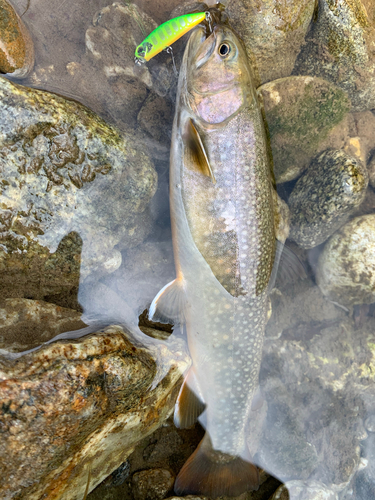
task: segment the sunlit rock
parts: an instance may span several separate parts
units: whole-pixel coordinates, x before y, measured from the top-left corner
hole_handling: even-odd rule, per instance
[[[316,278],[321,291],[332,300],[344,305],[351,305],[375,302],[375,213],[355,218],[346,224],[330,238],[320,255]]]
[[[313,157],[319,150],[319,146],[327,137],[334,127],[344,120],[350,105],[346,95],[342,90],[328,82],[319,78],[303,77],[288,77],[265,84],[258,88],[258,94],[264,109],[265,117],[271,144],[275,178],[277,183],[289,181],[298,177],[306,168]]]
[[[257,86],[266,82],[290,75],[292,71],[296,58],[302,46],[312,18],[315,4],[314,0],[290,0],[286,2],[281,2],[277,0],[230,0],[226,3],[226,11],[232,24],[243,41],[249,56],[251,60]]]
[[[374,50],[375,34],[374,16],[375,12],[374,4],[365,0],[319,0],[316,19],[306,38],[306,43],[298,56],[293,74],[317,76],[331,81],[347,92],[356,111],[371,110],[375,105],[375,54]]]
[[[290,238],[303,248],[311,248],[323,242],[347,221],[351,214],[364,200],[368,183],[368,175],[367,170],[357,158],[349,155],[342,150],[328,150],[317,156],[311,163],[308,169],[295,185],[288,201],[291,214],[291,227]]]
[[[51,344],[15,360],[0,359],[0,427],[2,435],[0,454],[2,473],[0,484],[0,495],[3,500],[9,500],[20,494],[29,500],[36,500],[53,495],[61,500],[81,500],[90,474],[90,491],[124,462],[139,441],[159,427],[172,412],[181,381],[181,374],[189,367],[189,359],[180,340],[165,344],[149,344],[147,348],[134,344],[134,340],[118,326],[111,326],[102,331],[74,340],[67,340]]]
[[[33,42],[29,33],[23,22],[11,5],[5,0],[0,0],[0,73],[9,73],[16,78],[23,78],[32,70],[34,63],[34,47]]]
[[[130,131],[122,135],[87,108],[77,103],[49,93],[18,86],[2,78],[0,84],[0,228],[0,264],[1,282],[5,295],[11,282],[14,295],[41,298],[77,287],[79,278],[83,279],[94,272],[97,277],[116,271],[122,260],[119,250],[141,243],[151,226],[147,221],[151,215],[145,210],[156,190],[157,175],[149,158]]]

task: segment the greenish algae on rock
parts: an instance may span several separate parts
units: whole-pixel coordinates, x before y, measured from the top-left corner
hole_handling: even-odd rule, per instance
[[[19,86],[0,78],[0,270],[1,294],[6,296],[11,284],[14,296],[42,299],[47,295],[55,295],[76,286],[80,275],[82,279],[95,272],[98,277],[111,273],[121,265],[121,249],[130,248],[140,243],[147,234],[141,221],[150,216],[146,209],[156,190],[157,175],[148,155],[137,142],[134,132],[128,130],[121,134],[84,106],[50,93]]]
[[[288,77],[265,84],[258,88],[258,94],[263,104],[264,112],[270,138],[274,167],[274,174],[277,183],[289,181],[298,177],[307,166],[312,157],[316,155],[320,144],[326,139],[332,129],[344,119],[350,108],[350,103],[345,92],[329,82],[320,78],[302,77]]]

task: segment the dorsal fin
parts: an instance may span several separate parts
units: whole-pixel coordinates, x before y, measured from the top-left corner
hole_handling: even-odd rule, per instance
[[[216,180],[214,175],[203,143],[198,131],[195,126],[191,118],[187,120],[186,130],[183,136],[185,146],[189,149],[195,161],[188,163],[189,168],[192,168],[196,171],[208,177],[210,177],[213,183],[216,184]]]

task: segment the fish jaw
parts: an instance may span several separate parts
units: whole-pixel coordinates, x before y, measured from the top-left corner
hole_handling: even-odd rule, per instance
[[[242,61],[246,61],[246,55],[243,46],[230,29],[224,26],[218,25],[210,36],[202,42],[204,35],[203,30],[198,29],[192,35],[189,41],[187,63],[188,71],[187,89],[190,109],[203,120],[209,123],[220,123],[232,116],[246,103],[255,99],[255,94],[253,89],[251,73],[248,66]],[[224,55],[220,54],[224,50],[228,52]]]

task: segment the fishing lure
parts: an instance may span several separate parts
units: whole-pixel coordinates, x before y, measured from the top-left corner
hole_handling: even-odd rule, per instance
[[[146,62],[162,51],[167,48],[194,27],[204,20],[209,20],[210,16],[209,12],[202,12],[183,15],[168,21],[162,24],[149,35],[146,38],[136,49],[135,54],[135,61],[138,65]]]

